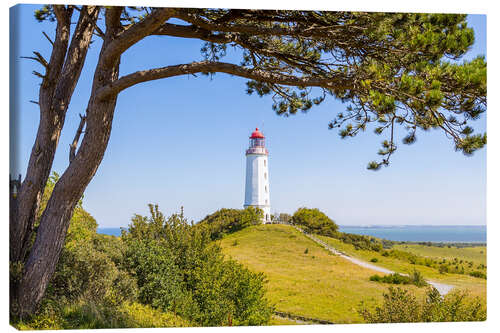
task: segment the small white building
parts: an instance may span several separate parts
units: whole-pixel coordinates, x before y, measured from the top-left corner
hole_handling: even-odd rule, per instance
[[[269,184],[268,159],[268,151],[265,147],[265,136],[257,129],[251,134],[249,147],[246,151],[246,173],[245,196],[245,200],[244,207],[252,206],[262,209],[264,213],[263,223],[270,222],[271,218]]]

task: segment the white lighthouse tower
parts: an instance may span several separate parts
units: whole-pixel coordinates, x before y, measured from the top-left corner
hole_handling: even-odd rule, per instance
[[[246,174],[245,197],[244,207],[252,206],[263,210],[264,214],[263,223],[270,222],[271,220],[270,205],[269,182],[268,161],[268,152],[265,146],[265,136],[257,129],[251,134],[249,147],[246,151]]]

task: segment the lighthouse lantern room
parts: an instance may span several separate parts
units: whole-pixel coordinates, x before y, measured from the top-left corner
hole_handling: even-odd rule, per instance
[[[271,222],[270,205],[269,183],[268,160],[268,152],[265,146],[265,138],[262,132],[261,133],[257,127],[250,137],[249,147],[246,151],[246,173],[245,196],[244,208],[251,206],[262,209],[264,214],[262,223]]]

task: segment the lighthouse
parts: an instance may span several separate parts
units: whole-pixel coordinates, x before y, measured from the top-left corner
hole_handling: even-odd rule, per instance
[[[269,183],[268,160],[268,151],[265,146],[265,136],[262,134],[257,127],[250,137],[249,147],[246,151],[246,172],[245,195],[245,199],[244,208],[251,206],[262,209],[264,214],[262,223],[271,222],[270,205]]]

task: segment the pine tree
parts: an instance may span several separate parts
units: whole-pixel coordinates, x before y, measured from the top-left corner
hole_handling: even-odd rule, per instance
[[[49,59],[37,51],[31,58],[42,66],[43,71],[33,73],[42,79],[39,92],[40,123],[25,176],[17,196],[11,200],[10,235],[10,267],[22,267],[22,277],[11,288],[11,303],[16,315],[24,316],[33,313],[42,297],[55,268],[74,209],[103,159],[110,135],[117,98],[120,92],[139,83],[182,75],[224,73],[248,79],[246,90],[249,94],[272,95],[274,102],[272,106],[276,113],[285,116],[307,111],[330,97],[344,101],[348,106],[332,120],[328,127],[339,129],[341,138],[352,137],[372,126],[377,134],[387,135],[379,152],[382,160],[369,163],[368,167],[375,170],[388,163],[397,146],[394,137],[395,126],[408,131],[403,143],[412,145],[416,140],[417,130],[439,129],[452,139],[457,150],[469,155],[486,144],[486,134],[474,134],[472,124],[486,109],[486,63],[483,57],[457,63],[474,42],[474,33],[467,25],[465,15],[434,14],[342,12],[274,10],[256,10],[48,5],[35,12],[36,19],[53,21],[56,27],[53,37],[45,36],[53,46]],[[93,38],[102,38],[89,102],[69,152],[70,164],[57,181],[41,217],[34,244],[32,240],[39,202],[48,179],[66,114]],[[120,61],[124,52],[148,36],[167,36],[202,40],[204,44],[201,50],[205,60],[143,70],[120,76]],[[242,54],[240,63],[225,62],[228,47]]]

